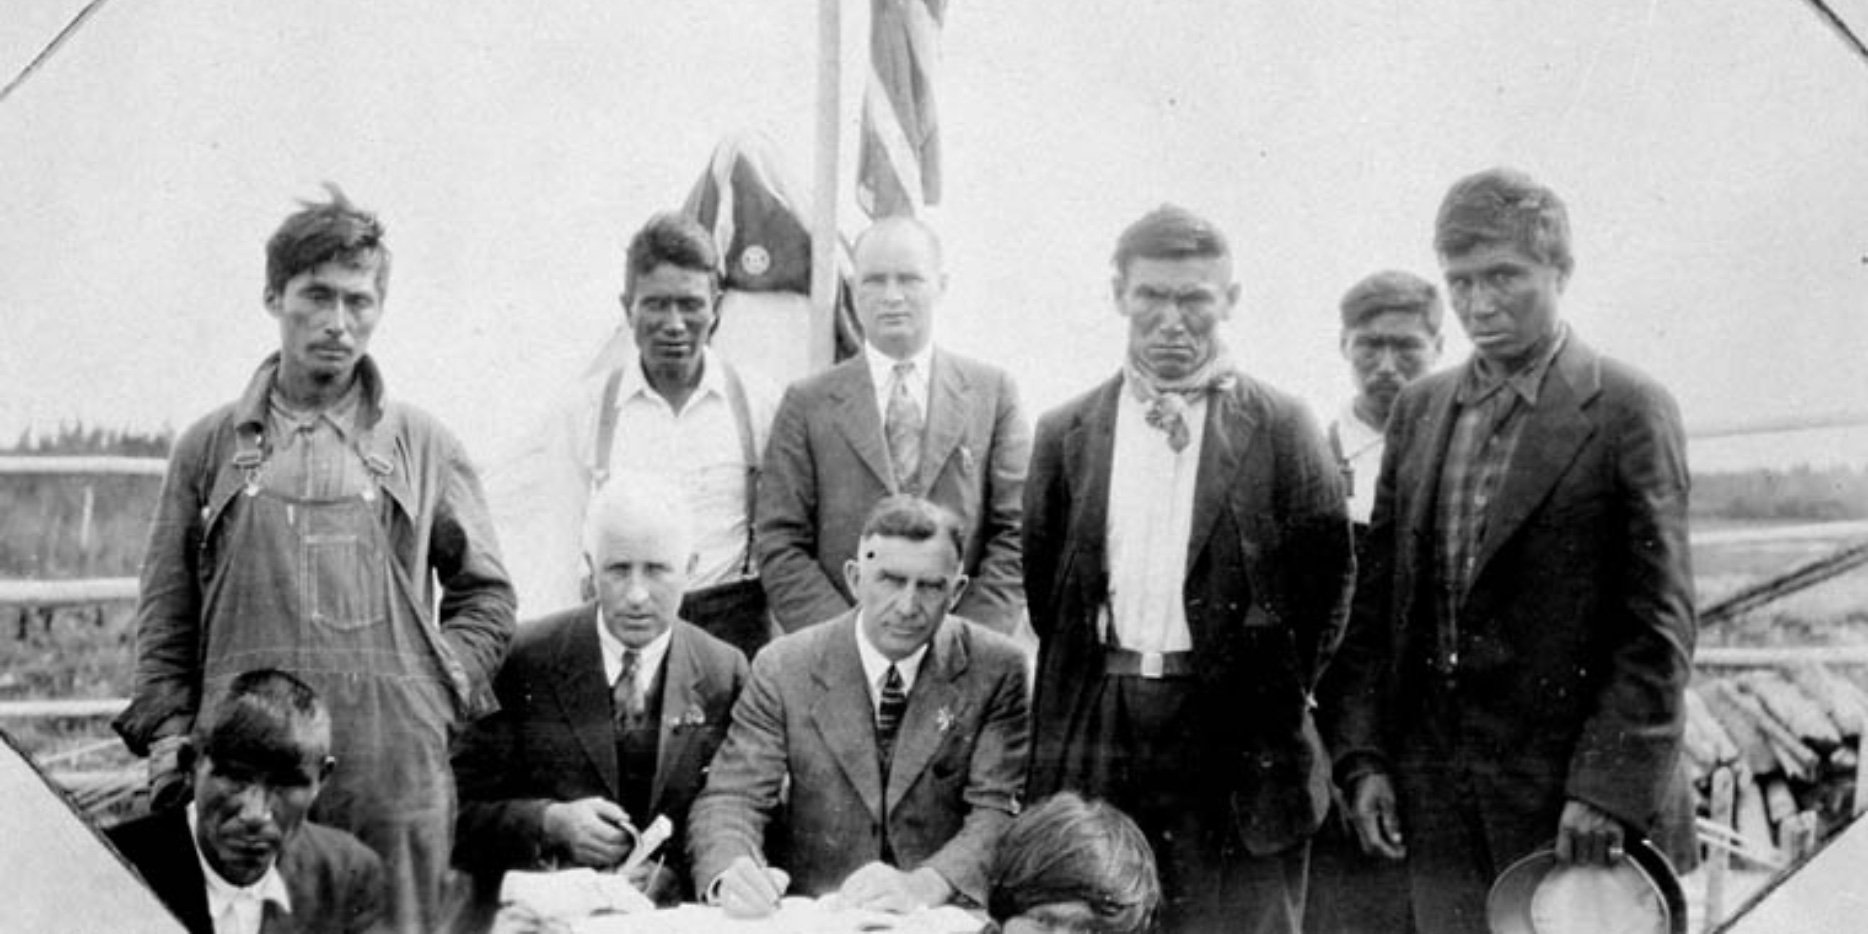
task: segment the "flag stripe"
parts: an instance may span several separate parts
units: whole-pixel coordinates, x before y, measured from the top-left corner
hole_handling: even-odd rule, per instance
[[[938,42],[944,0],[871,0],[871,63],[865,88],[858,176],[858,201],[871,217],[914,211],[939,199],[938,123],[933,91],[938,62]]]

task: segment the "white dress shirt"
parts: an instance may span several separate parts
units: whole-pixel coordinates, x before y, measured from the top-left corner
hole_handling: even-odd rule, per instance
[[[644,696],[663,660],[671,643],[672,625],[639,651],[641,655],[635,676],[636,682],[635,689],[637,696]],[[602,609],[600,604],[596,616],[596,625],[606,684],[614,687],[623,670],[623,657],[628,648],[608,630],[604,622]]]
[[[886,678],[888,668],[892,664],[896,667],[902,681],[904,697],[911,691],[917,675],[919,667],[927,652],[926,643],[901,660],[892,662],[871,643],[866,633],[862,611],[859,610],[855,628],[855,637],[860,658],[869,690],[872,711],[879,715],[882,686]]]
[[[1190,441],[1179,453],[1170,448],[1166,432],[1146,424],[1147,407],[1125,383],[1119,394],[1114,435],[1106,539],[1109,567],[1109,625],[1122,648],[1143,652],[1187,651],[1193,648],[1183,598],[1195,490],[1208,404],[1204,393],[1191,400],[1184,417]]]
[[[909,362],[912,368],[907,386],[910,394],[919,408],[925,425],[928,418],[931,389],[931,360],[934,346],[930,340],[921,350],[902,361],[883,353],[868,343],[864,343],[863,354],[872,380],[878,415],[886,423],[889,400],[895,379],[894,368],[898,362]]]
[[[703,371],[699,384],[678,413],[649,383],[638,360],[625,366],[617,397],[618,410],[609,463],[610,473],[637,472],[661,474],[686,494],[693,517],[697,563],[689,585],[696,588],[739,579],[747,542],[747,469],[759,464],[747,464],[722,367],[711,354],[703,350]],[[742,387],[746,388],[755,460],[762,456],[774,411],[740,373]],[[595,419],[590,417],[583,465],[594,464]]]
[[[258,880],[244,887],[227,880],[216,871],[199,847],[197,806],[191,801],[186,809],[189,836],[206,882],[208,912],[216,934],[259,934],[264,916],[264,905],[269,902],[276,904],[281,912],[289,914],[292,909],[289,893],[275,862]]]
[[[1369,524],[1371,518],[1373,502],[1384,449],[1384,435],[1381,430],[1368,426],[1356,413],[1352,399],[1338,415],[1334,425],[1341,455],[1348,463],[1351,474],[1351,485],[1348,511],[1353,521],[1360,524]]]

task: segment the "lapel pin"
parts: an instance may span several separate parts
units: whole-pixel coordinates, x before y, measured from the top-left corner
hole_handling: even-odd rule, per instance
[[[943,706],[937,711],[936,718],[938,732],[943,734],[951,728],[954,722],[955,718],[953,713],[949,707]]]

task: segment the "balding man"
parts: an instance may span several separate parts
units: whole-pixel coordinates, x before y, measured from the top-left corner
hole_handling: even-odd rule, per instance
[[[699,791],[748,668],[740,651],[677,617],[685,586],[696,560],[692,520],[680,492],[658,475],[623,474],[612,478],[594,499],[585,524],[584,547],[597,592],[595,601],[524,627],[494,685],[502,710],[474,724],[458,746],[454,760],[462,799],[455,861],[479,877],[483,909],[504,869],[615,865],[630,852],[625,826],[645,830],[657,815],[666,815],[675,833],[662,852],[669,872],[636,880],[661,902],[690,896],[682,844],[689,806]]]
[[[878,221],[860,236],[855,246],[856,308],[866,341],[862,355],[790,386],[775,417],[760,487],[757,542],[762,579],[777,621],[787,632],[838,617],[855,603],[842,569],[855,555],[859,533],[872,506],[892,493],[923,496],[958,515],[963,534],[962,570],[971,581],[954,612],[1003,633],[1013,633],[1024,616],[1019,534],[1022,492],[1031,439],[1011,377],[1002,370],[933,346],[933,312],[947,285],[939,239],[928,225],[907,216]]]

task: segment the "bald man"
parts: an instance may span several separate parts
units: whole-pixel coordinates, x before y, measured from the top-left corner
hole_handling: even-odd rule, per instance
[[[476,875],[484,909],[504,870],[580,866],[612,868],[628,855],[632,829],[646,829],[659,814],[674,824],[674,837],[663,847],[664,871],[638,874],[636,884],[662,903],[691,898],[682,844],[689,806],[703,784],[705,768],[724,737],[728,716],[747,673],[747,661],[737,649],[679,618],[678,610],[696,559],[691,516],[680,491],[658,476],[619,473],[597,493],[586,519],[583,548],[595,582],[596,600],[524,626],[494,686],[502,710],[474,724],[457,747],[454,762],[462,797],[454,861]]]

